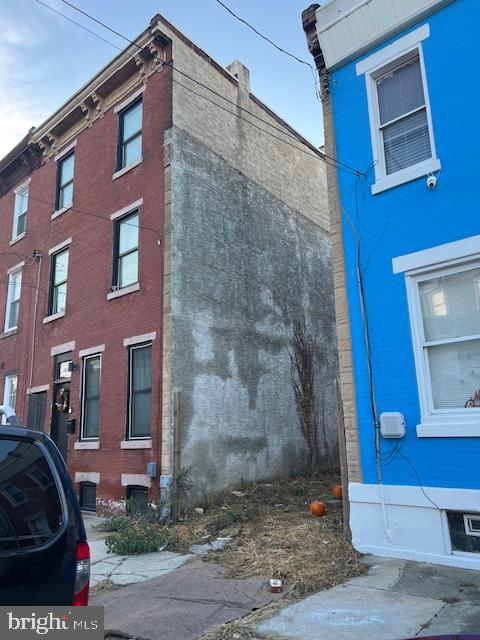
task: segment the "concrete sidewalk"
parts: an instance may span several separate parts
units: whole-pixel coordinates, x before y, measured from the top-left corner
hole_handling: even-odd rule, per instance
[[[457,633],[471,633],[480,631],[480,572],[405,561],[368,556],[363,560],[370,568],[368,574],[351,580],[344,584],[311,596],[295,604],[282,609],[256,627],[257,634],[292,640],[396,640],[418,636]]]

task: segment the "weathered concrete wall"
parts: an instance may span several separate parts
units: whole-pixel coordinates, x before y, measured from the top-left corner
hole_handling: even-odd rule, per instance
[[[193,499],[245,481],[298,474],[304,469],[307,457],[305,443],[301,435],[293,395],[288,348],[291,337],[291,321],[304,313],[312,348],[315,354],[319,422],[322,428],[320,443],[324,468],[335,465],[337,455],[335,409],[336,347],[329,239],[326,232],[234,167],[222,157],[180,128],[174,127],[171,132],[170,156],[172,183],[172,360],[171,387],[182,393],[182,467],[189,470],[194,486]]]

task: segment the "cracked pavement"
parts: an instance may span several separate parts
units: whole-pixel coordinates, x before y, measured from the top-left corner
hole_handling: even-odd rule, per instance
[[[367,556],[362,560],[369,568],[368,573],[328,590],[315,594],[297,603],[282,609],[256,627],[257,634],[293,640],[352,640],[397,640],[401,638],[425,637],[440,634],[480,632],[480,572],[408,561]]]

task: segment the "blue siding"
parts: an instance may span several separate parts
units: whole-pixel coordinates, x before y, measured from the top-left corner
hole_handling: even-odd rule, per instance
[[[356,271],[357,251],[352,225],[360,239],[362,269],[364,273],[366,304],[369,319],[374,380],[379,411],[400,411],[406,416],[407,434],[400,442],[401,450],[416,469],[424,486],[480,488],[480,438],[416,438],[416,426],[420,420],[420,414],[404,276],[392,273],[392,258],[474,235],[480,234],[480,168],[478,158],[480,139],[480,74],[478,68],[480,45],[480,2],[476,0],[457,0],[413,28],[428,21],[431,36],[423,41],[423,47],[437,153],[442,165],[436,190],[427,190],[425,176],[372,197],[370,187],[374,180],[373,168],[366,177],[357,178],[339,170],[338,176],[341,202],[344,212],[343,227],[353,347],[362,466],[365,483],[374,483],[377,479],[374,445],[374,428],[371,414],[362,321],[360,311]],[[330,74],[338,159],[364,171],[373,162],[364,76],[356,76],[355,65],[358,59]],[[386,484],[417,485],[418,480],[408,461],[399,455],[392,461],[387,456],[392,446],[383,440],[381,448],[384,453],[383,479]],[[402,36],[405,32],[380,45],[379,49]]]

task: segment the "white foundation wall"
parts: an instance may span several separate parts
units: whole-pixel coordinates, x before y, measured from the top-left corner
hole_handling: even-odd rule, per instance
[[[446,514],[446,510],[480,513],[480,491],[430,487],[405,486],[383,485],[383,499],[380,485],[349,483],[350,509],[350,522],[353,545],[357,551],[382,556],[474,569],[480,569],[480,554],[452,552],[450,537]]]

